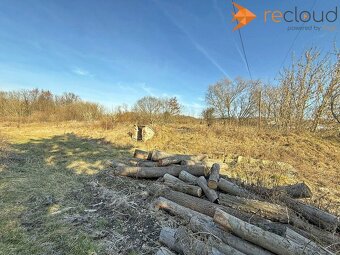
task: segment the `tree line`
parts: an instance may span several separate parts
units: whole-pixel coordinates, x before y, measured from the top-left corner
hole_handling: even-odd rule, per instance
[[[267,84],[260,80],[247,80],[240,77],[233,80],[224,78],[209,86],[205,95],[206,107],[202,112],[201,116],[208,124],[219,123],[237,122],[241,124],[247,123],[259,125],[273,126],[286,130],[295,130],[308,129],[315,132],[321,125],[339,123],[340,89],[340,55],[338,51],[321,56],[321,52],[313,48],[308,50],[299,58],[293,60],[290,66],[282,70],[277,85]],[[109,113],[99,104],[85,101],[73,93],[65,93],[61,95],[54,95],[51,91],[34,89],[5,92],[0,90],[0,119],[4,120],[21,122],[38,121],[92,121],[99,120],[103,122],[107,128],[118,122],[149,123],[177,121],[183,120],[183,108],[176,97],[165,98],[152,96],[145,96],[136,101],[132,108],[125,105],[119,106]]]
[[[292,64],[281,72],[278,84],[275,85],[267,84],[259,80],[252,81],[239,78],[232,81],[225,78],[209,86],[205,98],[208,107],[202,111],[202,116],[210,126],[216,118],[224,122],[236,120],[241,122],[244,120],[254,120],[259,124],[272,125],[285,130],[295,130],[308,129],[315,132],[322,125],[332,123],[339,122],[340,90],[340,55],[338,51],[333,54],[329,53],[321,57],[321,53],[317,49],[313,48],[306,51],[303,56],[297,59],[293,59]]]

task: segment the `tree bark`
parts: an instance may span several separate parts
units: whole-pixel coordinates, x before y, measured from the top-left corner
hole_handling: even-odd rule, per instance
[[[160,159],[158,162],[158,166],[167,166],[173,164],[179,164],[182,160],[182,158],[178,156],[170,156],[172,157],[163,158],[165,159]]]
[[[219,175],[220,169],[220,165],[216,163],[211,167],[211,169],[210,174],[208,182],[208,186],[211,190],[212,189],[216,190],[218,185]]]
[[[161,247],[156,253],[156,255],[176,255],[176,254],[172,252],[168,249],[164,247]]]
[[[200,213],[213,217],[216,209],[219,208],[243,220],[253,224],[271,232],[281,235],[285,234],[285,226],[279,223],[275,223],[252,214],[244,212],[231,208],[219,205],[203,199],[188,195],[180,192],[174,191],[164,186],[156,184],[153,184],[149,190],[150,194],[156,196],[162,196],[180,205],[188,208]]]
[[[205,244],[201,241],[197,240],[197,239],[190,236],[190,235],[183,226],[181,226],[176,230],[175,235],[175,244],[181,252],[185,255],[208,255],[212,247]]]
[[[196,185],[197,185],[197,179],[199,179],[195,176],[185,171],[181,171],[179,175],[179,179],[189,184]]]
[[[340,237],[335,232],[334,234],[327,231],[325,231],[309,223],[302,219],[298,216],[293,211],[289,211],[289,215],[290,221],[293,226],[294,230],[307,238],[326,245],[331,245],[336,244],[340,244]],[[340,245],[339,245],[339,249],[340,249]]]
[[[151,159],[151,154],[150,152],[137,149],[136,149],[133,156],[135,158],[143,159],[146,160]]]
[[[157,162],[146,160],[142,160],[138,162],[137,165],[137,166],[142,167],[156,167],[158,166]]]
[[[215,190],[211,189],[207,186],[207,182],[205,178],[202,176],[197,179],[197,183],[202,189],[204,193],[209,200],[210,201],[214,203],[214,202],[218,201],[218,196]]]
[[[312,193],[309,187],[304,183],[298,183],[296,184],[284,186],[279,186],[272,189],[272,192],[282,192],[293,198],[308,198],[312,197]]]
[[[277,221],[283,223],[288,223],[288,215],[287,210],[285,207],[267,202],[233,196],[225,194],[220,194],[219,199],[220,204],[249,213],[253,213],[260,216],[273,221]]]
[[[202,161],[188,160],[182,160],[181,163],[181,165],[202,165],[203,163]]]
[[[166,227],[162,228],[159,239],[160,242],[164,244],[169,248],[181,254],[188,255],[223,255],[211,246],[207,245],[200,241],[195,238],[191,237],[187,231],[186,231],[185,227],[182,226],[177,229],[173,229]]]
[[[290,241],[283,237],[270,232],[264,230],[258,227],[243,221],[217,208],[214,217],[214,221],[220,225],[226,230],[228,230],[240,237],[251,242],[260,246],[276,254],[281,255],[288,255],[309,254],[304,249],[304,248],[295,243]]]
[[[301,214],[303,217],[317,226],[325,229],[332,232],[336,230],[339,226],[339,218],[334,215],[333,215],[313,206],[305,204],[299,201],[293,199],[289,197],[285,196],[285,197],[281,199],[286,203],[286,205],[295,211]]]
[[[177,191],[179,191],[188,194],[198,197],[201,197],[202,195],[202,190],[201,188],[197,186],[191,185],[185,183],[181,180],[171,175],[167,174],[165,174],[163,178],[164,180],[165,185],[166,185]]]
[[[187,223],[189,223],[192,217],[197,216],[201,218],[212,218],[208,216],[200,213],[191,209],[187,208],[176,203],[163,197],[160,197],[154,201],[153,204],[154,208],[159,209],[161,209],[169,213],[169,214],[177,216],[181,218]]]
[[[334,254],[330,251],[318,245],[314,242],[306,238],[288,227],[287,226],[285,238],[286,237],[289,240],[296,243],[302,247],[305,247],[307,254],[312,254],[327,255],[331,255]]]
[[[203,166],[190,166],[172,165],[174,166],[160,167],[134,167],[120,166],[116,168],[115,175],[126,176],[136,177],[143,178],[158,178],[163,176],[167,173],[172,175],[174,176],[178,176],[181,171],[186,171],[194,175],[198,176],[205,175],[206,173],[206,168]]]
[[[258,187],[250,187],[250,189],[259,194],[263,196],[267,197],[275,195],[275,196],[280,195],[285,195],[289,196],[293,198],[309,198],[313,195],[309,187],[304,183],[298,183],[296,184],[284,186],[279,186],[269,189],[270,188]]]
[[[237,250],[245,254],[250,255],[272,255],[272,253],[247,241],[232,234],[228,231],[224,231],[220,228],[216,226],[211,217],[206,218],[198,216],[192,216],[188,227],[194,232],[205,232],[210,233],[215,236],[221,239],[225,243]],[[229,254],[234,254],[233,252]]]
[[[177,252],[181,252],[180,251],[177,247],[176,249],[175,240],[175,234],[176,230],[168,227],[163,227],[161,230],[159,238],[160,243],[161,243],[167,246],[168,248]]]
[[[233,183],[223,178],[220,178],[218,184],[218,188],[222,191],[232,195],[241,197],[250,198],[255,198],[256,196],[251,193],[245,189],[244,189]]]

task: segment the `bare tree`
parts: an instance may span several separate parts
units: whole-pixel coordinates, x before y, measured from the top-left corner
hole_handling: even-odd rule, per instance
[[[206,102],[210,107],[214,108],[215,112],[217,116],[223,119],[230,118],[237,115],[238,108],[239,104],[234,102],[242,95],[242,93],[247,89],[248,83],[242,79],[238,77],[235,81],[231,81],[225,78],[217,82],[216,84],[210,85],[206,94]]]
[[[210,107],[211,108],[207,108],[202,111],[201,115],[202,117],[206,122],[208,126],[212,125],[215,118],[214,113],[214,108]]]
[[[161,113],[163,103],[161,99],[155,97],[149,96],[145,96],[137,101],[134,107],[134,110],[140,114],[144,120],[146,119],[152,123],[155,121],[155,120]]]

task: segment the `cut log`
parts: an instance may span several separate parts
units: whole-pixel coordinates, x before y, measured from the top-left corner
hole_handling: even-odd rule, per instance
[[[163,159],[169,157],[174,156],[174,154],[170,154],[163,151],[158,150],[154,150],[153,152],[152,150],[151,159],[154,161],[160,161],[158,160]]]
[[[193,232],[204,232],[209,233],[220,238],[224,242],[230,246],[229,250],[232,250],[232,247],[237,250],[240,250],[246,254],[255,255],[269,255],[272,253],[267,252],[260,248],[240,238],[235,236],[228,232],[225,232],[216,226],[213,222],[211,217],[205,215],[175,203],[163,197],[160,197],[154,201],[153,204],[156,209],[161,209],[171,214],[179,217],[183,219],[186,224],[190,222],[189,227]],[[218,248],[218,245],[215,246]],[[236,252],[233,254],[237,254]]]
[[[176,230],[168,227],[163,227],[161,230],[159,238],[160,243],[164,244],[165,245],[172,250],[176,251],[177,252],[181,252],[177,247],[176,249],[175,240],[175,234]]]
[[[255,198],[256,196],[251,193],[247,190],[223,178],[220,178],[218,184],[218,188],[222,191],[229,194],[236,196],[248,198]]]
[[[307,254],[311,254],[328,255],[333,255],[333,253],[325,248],[322,247],[318,245],[314,242],[306,238],[298,233],[287,227],[285,237],[289,240],[296,243],[297,244],[304,248]]]
[[[199,179],[195,176],[185,171],[181,171],[179,175],[179,179],[185,182],[190,184],[197,185],[197,179]]]
[[[108,160],[106,164],[111,167],[115,168],[119,167],[123,167],[127,165],[124,163],[113,160]]]
[[[212,189],[216,190],[218,185],[219,175],[220,169],[220,165],[216,163],[211,167],[211,169],[210,174],[208,182],[208,186],[211,190]]]
[[[243,221],[217,208],[214,217],[214,222],[218,223],[221,226],[226,230],[230,231],[236,235],[242,238],[260,246],[270,251],[279,255],[289,255],[308,254],[304,248],[295,243],[290,241],[283,237],[270,232],[264,230],[258,227]]]
[[[212,218],[208,216],[180,205],[174,202],[163,197],[160,197],[154,201],[153,204],[154,208],[159,209],[161,209],[169,213],[169,214],[177,216],[181,218],[187,223],[189,223],[192,217],[197,216],[201,218]]]
[[[182,254],[187,255],[208,255],[212,247],[210,247],[197,239],[190,236],[190,235],[183,226],[181,226],[176,230],[175,235],[175,244],[176,248],[182,252]]]
[[[158,166],[157,162],[146,160],[142,160],[138,162],[137,165],[137,166],[142,167],[156,167]]]
[[[249,213],[253,213],[260,216],[270,220],[284,223],[288,223],[288,217],[287,208],[282,206],[270,203],[252,199],[243,198],[239,197],[221,193],[219,196],[219,200],[220,204]]]
[[[268,188],[256,186],[252,186],[246,187],[249,189],[261,195],[262,196],[267,197],[281,195],[285,196],[285,195],[289,196],[293,198],[309,198],[313,195],[309,187],[304,183],[298,183],[296,184],[284,186],[277,186],[270,189]]]
[[[187,184],[181,180],[171,175],[167,174],[165,174],[163,178],[164,180],[165,185],[166,185],[177,191],[179,191],[188,194],[198,197],[201,197],[202,195],[202,190],[200,187],[192,185]]]
[[[174,253],[168,249],[164,247],[161,247],[156,253],[156,255],[175,255],[175,253]]]
[[[180,160],[193,160],[200,161],[207,157],[205,156],[207,155],[188,155],[174,154],[170,154],[163,151],[158,150],[154,150],[152,153],[151,158],[153,161],[158,161],[162,159],[164,159],[170,157],[177,157],[182,159]]]
[[[295,211],[299,213],[306,219],[317,226],[325,229],[332,232],[336,230],[339,225],[339,218],[334,215],[333,215],[313,206],[305,204],[299,201],[293,199],[287,196],[286,196],[282,198],[282,199],[288,207],[292,208]]]
[[[178,156],[170,156],[172,157],[163,158],[165,159],[160,159],[158,162],[158,166],[167,166],[173,164],[179,164],[182,160],[182,158]]]
[[[211,235],[208,239],[207,244],[214,248],[211,249],[216,253],[217,252],[218,252],[222,255],[226,254],[239,255],[244,255],[246,254],[242,252],[222,242],[216,239],[221,239],[218,237],[213,238]]]
[[[181,163],[181,165],[195,165],[199,164],[200,165],[205,164],[201,161],[189,160],[182,160]]]
[[[201,232],[210,233],[215,236],[221,239],[222,241],[235,249],[248,255],[271,255],[274,254],[245,240],[234,235],[227,231],[224,231],[220,228],[216,226],[211,217],[205,218],[198,216],[193,216],[190,221],[189,228],[194,232]],[[235,254],[230,252],[229,254]]]
[[[126,176],[136,177],[143,178],[158,178],[163,176],[167,173],[172,175],[174,176],[178,176],[181,171],[186,171],[194,175],[199,176],[204,175],[208,172],[204,166],[191,166],[171,165],[173,166],[161,167],[131,167],[121,166],[117,167],[115,171],[115,175]]]
[[[202,189],[204,193],[209,200],[210,201],[214,203],[214,202],[218,202],[218,196],[215,190],[211,189],[207,186],[207,182],[205,178],[202,176],[197,179],[197,183]]]
[[[147,159],[151,159],[151,154],[150,152],[137,149],[136,149],[133,156],[135,158],[149,160]]]
[[[149,191],[151,195],[162,196],[180,205],[209,216],[213,217],[216,209],[219,208],[245,221],[249,222],[266,230],[282,235],[285,233],[285,227],[283,224],[277,223],[272,222],[256,215],[244,212],[231,208],[212,203],[212,202],[186,194],[172,190],[167,187],[158,184],[154,184],[150,187]]]
[[[284,186],[278,186],[272,189],[272,192],[282,192],[293,198],[308,198],[312,197],[312,193],[309,187],[304,183],[298,183],[296,184]]]
[[[166,227],[162,228],[159,239],[159,241],[165,245],[169,248],[181,254],[188,255],[218,255],[223,254],[214,249],[209,245],[207,245],[200,241],[195,238],[191,237],[187,231],[186,231],[185,227],[182,226],[177,229],[173,229]]]
[[[293,211],[289,210],[289,217],[295,231],[309,239],[313,240],[319,243],[321,243],[327,245],[339,244],[340,244],[340,239],[339,235],[326,231],[323,230],[309,223],[302,219],[298,216]],[[340,249],[340,245],[339,245],[339,249]]]

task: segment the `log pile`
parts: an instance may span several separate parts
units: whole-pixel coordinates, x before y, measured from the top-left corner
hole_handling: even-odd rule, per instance
[[[182,225],[177,228],[164,227],[160,234],[159,241],[163,246],[154,254],[245,254],[262,255],[277,254],[281,255],[312,254],[335,254],[340,247],[339,224],[338,217],[302,201],[301,198],[310,198],[312,193],[309,187],[303,183],[278,187],[270,189],[262,187],[251,188],[244,185],[240,186],[229,179],[220,175],[220,166],[216,162],[209,169],[204,162],[205,156],[171,154],[161,151],[145,152],[137,149],[134,155],[138,162],[135,166],[130,166],[119,163],[113,165],[115,175],[162,180],[163,183],[156,182],[149,188],[149,192],[155,199],[152,205],[156,210],[160,210],[181,218]]]

